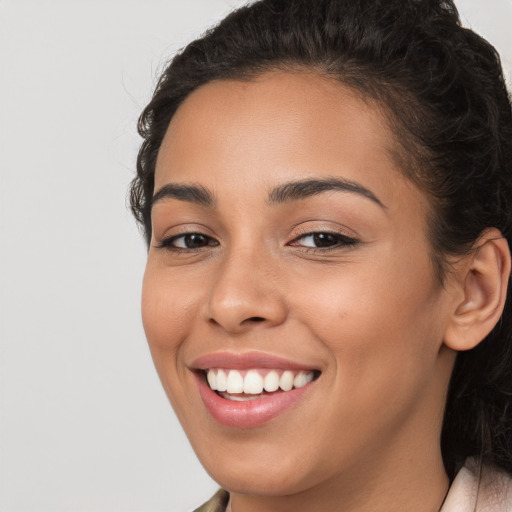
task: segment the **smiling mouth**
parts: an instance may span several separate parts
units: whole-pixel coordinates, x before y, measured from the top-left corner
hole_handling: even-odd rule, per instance
[[[224,399],[234,401],[247,401],[261,399],[273,395],[286,392],[303,387],[319,377],[320,372],[316,370],[301,371],[274,369],[249,369],[245,370],[218,368],[202,369],[203,375],[211,390]]]

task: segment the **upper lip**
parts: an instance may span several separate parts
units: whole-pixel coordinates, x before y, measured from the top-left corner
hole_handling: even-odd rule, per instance
[[[307,371],[315,370],[316,368],[310,365],[301,363],[272,354],[259,352],[214,352],[197,357],[191,364],[190,367],[196,370],[204,370],[212,368],[244,369],[259,368],[294,370],[298,371],[302,370]]]

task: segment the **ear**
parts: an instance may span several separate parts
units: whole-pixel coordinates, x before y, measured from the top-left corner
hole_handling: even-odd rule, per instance
[[[501,316],[505,303],[511,267],[511,256],[507,242],[498,229],[490,228],[485,230],[476,243],[471,254],[459,262],[462,268],[457,269],[457,287],[463,293],[457,293],[458,299],[446,330],[443,344],[454,350],[461,351],[472,349],[482,341],[492,330]]]

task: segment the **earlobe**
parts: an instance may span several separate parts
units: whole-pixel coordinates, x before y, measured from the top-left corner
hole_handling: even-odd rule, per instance
[[[472,253],[462,263],[462,268],[459,273],[463,296],[456,306],[445,334],[444,341],[445,345],[457,351],[462,351],[472,349],[488,335],[497,323],[503,311],[510,277],[511,263],[510,251],[506,240],[497,229],[488,228],[478,240]]]

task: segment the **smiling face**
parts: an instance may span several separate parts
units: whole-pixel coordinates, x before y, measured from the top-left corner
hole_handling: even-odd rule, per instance
[[[152,225],[153,233],[143,287],[143,321],[154,362],[167,394],[199,458],[215,480],[232,492],[266,495],[288,495],[326,486],[389,475],[405,461],[439,461],[439,438],[445,395],[454,356],[442,343],[451,307],[450,293],[436,282],[426,232],[428,204],[423,194],[401,173],[390,154],[394,139],[381,110],[338,83],[310,74],[268,73],[248,83],[224,81],[206,84],[188,97],[173,118],[157,159]]]

